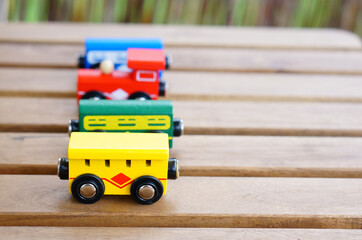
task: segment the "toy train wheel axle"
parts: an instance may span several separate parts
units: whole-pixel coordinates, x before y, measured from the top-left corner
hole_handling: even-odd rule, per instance
[[[82,197],[87,198],[91,198],[95,195],[97,191],[96,187],[92,184],[88,183],[84,184],[80,187],[80,193]]]
[[[155,193],[155,189],[150,185],[144,185],[139,188],[138,193],[140,197],[146,200],[152,199],[154,197]]]

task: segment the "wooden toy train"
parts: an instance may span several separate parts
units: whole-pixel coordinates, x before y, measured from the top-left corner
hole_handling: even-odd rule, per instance
[[[129,70],[123,71],[113,70],[112,62],[108,61],[101,62],[101,69],[78,69],[78,84],[77,99],[109,99],[114,100],[137,99],[149,100],[150,99],[156,100],[160,96],[165,96],[166,90],[166,83],[162,80],[159,79],[160,73],[161,70],[165,69],[165,55],[163,50],[147,49],[127,49],[127,65]]]
[[[99,68],[100,64],[103,60],[111,60],[115,65],[115,69],[119,70],[127,64],[127,49],[131,48],[144,49],[157,49],[161,50],[164,49],[163,43],[161,39],[155,38],[85,38],[85,54],[79,56],[78,61],[78,68],[93,69]],[[170,68],[171,61],[171,57],[167,55],[165,57],[166,69]]]
[[[78,70],[77,98],[79,106],[79,120],[70,120],[68,128],[70,136],[68,151],[68,158],[60,158],[58,162],[58,175],[60,179],[69,180],[69,190],[76,200],[82,203],[95,203],[104,195],[130,195],[140,204],[151,204],[157,201],[166,193],[167,179],[176,179],[179,174],[178,160],[169,157],[169,150],[173,145],[173,137],[181,136],[183,131],[183,123],[181,119],[173,118],[173,107],[171,101],[141,101],[145,100],[156,100],[160,96],[165,96],[166,90],[166,83],[161,79],[163,71],[169,66],[169,58],[165,55],[162,42],[157,39],[87,39],[85,43],[86,49],[85,55],[80,57],[78,65],[82,68]]]
[[[86,133],[73,133],[70,138],[68,152],[68,158],[60,158],[58,162],[58,175],[60,179],[69,180],[69,191],[75,199],[82,203],[88,204],[97,202],[104,194],[109,195],[131,195],[137,203],[146,204],[151,204],[157,201],[166,193],[167,185],[167,179],[176,179],[179,174],[178,160],[174,159],[169,159],[168,134],[126,133]]]
[[[183,123],[181,119],[177,118],[173,118],[173,109],[172,102],[168,100],[151,101],[129,100],[125,101],[121,100],[112,100],[114,101],[100,100],[96,101],[92,100],[79,100],[79,120],[70,120],[68,129],[69,133],[76,132],[90,132],[94,131],[109,132],[131,132],[154,133],[167,133],[169,140],[169,147],[172,148],[173,144],[173,137],[178,137],[182,135],[183,131]]]

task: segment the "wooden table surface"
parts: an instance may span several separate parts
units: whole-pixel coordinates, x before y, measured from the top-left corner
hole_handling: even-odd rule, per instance
[[[339,30],[312,30],[290,29],[178,26],[52,24],[46,23],[29,25],[17,23],[9,24],[1,23],[0,31],[0,238],[13,239],[76,239],[80,238],[165,239],[294,239],[362,239],[362,43],[355,34]],[[76,93],[76,55],[83,52],[83,39],[90,36],[115,37],[160,37],[164,39],[166,50],[175,59],[171,69],[163,75],[170,84],[167,99],[174,100],[174,116],[184,119],[185,135],[176,139],[170,155],[180,160],[181,176],[178,180],[169,182],[168,193],[156,204],[149,206],[138,205],[127,196],[107,196],[91,206],[77,203],[68,192],[68,182],[59,180],[55,175],[57,158],[67,156],[68,137],[66,133],[68,120],[77,116]]]

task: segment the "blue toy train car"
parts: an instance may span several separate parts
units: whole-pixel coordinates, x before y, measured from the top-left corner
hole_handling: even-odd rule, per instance
[[[111,60],[114,64],[115,69],[120,69],[123,67],[127,67],[127,49],[130,48],[160,49],[163,49],[163,43],[161,39],[153,38],[87,38],[85,41],[85,55],[81,55],[78,60],[78,68],[99,68],[100,63],[104,60]],[[166,55],[166,69],[168,69],[170,65],[170,58]]]

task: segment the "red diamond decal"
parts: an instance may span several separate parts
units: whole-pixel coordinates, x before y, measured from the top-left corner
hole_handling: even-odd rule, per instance
[[[119,184],[120,185],[122,185],[132,179],[130,178],[124,174],[122,173],[120,173],[117,175],[110,179],[113,181]]]

